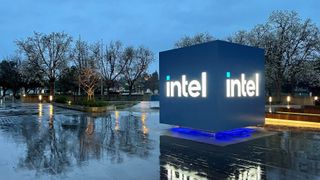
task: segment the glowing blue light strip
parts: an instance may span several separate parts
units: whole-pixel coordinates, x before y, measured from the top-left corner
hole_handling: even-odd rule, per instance
[[[218,140],[230,140],[238,138],[243,138],[250,137],[255,130],[254,129],[246,128],[237,128],[239,129],[235,129],[226,131],[218,132],[215,134],[215,138]]]
[[[214,133],[207,132],[205,131],[197,130],[189,128],[180,127],[177,127],[169,129],[171,130],[171,132],[183,134],[194,136],[199,136],[210,137],[214,137]]]
[[[172,131],[170,132],[176,133],[188,135],[193,136],[199,136],[211,138],[215,138],[217,140],[232,140],[242,138],[246,138],[251,136],[253,132],[257,131],[256,130],[248,128],[239,128],[231,130],[223,131],[214,133],[198,130],[193,129],[189,128],[181,127],[176,127],[169,129]]]

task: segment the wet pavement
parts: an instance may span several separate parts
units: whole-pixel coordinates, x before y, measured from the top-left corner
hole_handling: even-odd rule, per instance
[[[151,108],[151,104],[144,102],[130,109],[101,114],[88,114],[76,111],[61,109],[48,104],[22,104],[18,103],[1,104],[0,111],[0,179],[134,179],[145,180],[160,179],[265,179],[320,179],[320,132],[300,131],[284,131],[248,141],[225,146],[216,146],[182,139],[170,136],[166,133],[170,126],[159,124],[159,111]]]

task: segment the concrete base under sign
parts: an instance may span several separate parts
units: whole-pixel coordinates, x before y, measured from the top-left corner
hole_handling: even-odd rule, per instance
[[[192,141],[220,146],[226,146],[239,143],[248,141],[273,135],[277,134],[277,132],[271,131],[269,131],[261,127],[248,127],[253,130],[248,136],[244,137],[232,137],[223,139],[219,139],[215,137],[217,134],[212,133],[213,137],[206,136],[189,134],[176,132],[169,130],[163,135],[165,135],[173,137]]]

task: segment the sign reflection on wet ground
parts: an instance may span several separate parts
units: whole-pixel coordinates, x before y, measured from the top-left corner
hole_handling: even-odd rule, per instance
[[[169,136],[165,132],[172,127],[159,124],[159,111],[150,109],[151,105],[145,102],[128,110],[111,112],[106,114],[92,115],[54,107],[48,104],[7,104],[0,106],[0,169],[1,179],[130,179],[223,179],[320,179],[320,132],[283,132],[240,143],[224,146],[217,146],[185,140]]]

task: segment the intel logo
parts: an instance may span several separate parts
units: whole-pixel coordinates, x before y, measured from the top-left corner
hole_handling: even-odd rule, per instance
[[[181,75],[181,81],[176,80],[172,81],[170,75],[166,75],[166,97],[190,97],[194,98],[198,97],[205,98],[207,97],[207,73],[202,71],[200,80],[192,79],[194,80],[188,80],[186,75]],[[251,78],[247,80],[245,74],[241,72],[240,78],[231,78],[231,73],[227,71],[226,76],[226,97],[250,97],[259,96],[259,81],[260,81],[258,73],[254,74]],[[216,86],[219,87],[221,86]]]
[[[231,79],[231,74],[232,73],[228,72],[226,74],[227,79],[226,82],[226,96],[229,97],[236,97],[234,96],[241,97],[247,97],[259,96],[259,75],[258,73],[254,74],[253,78],[249,80],[246,80],[246,75],[243,73],[241,73],[241,75],[240,79]]]
[[[207,97],[207,73],[202,71],[201,76],[201,80],[191,80],[189,81],[186,76],[187,75],[182,75],[181,79],[181,83],[180,81],[171,81],[171,79],[170,75],[166,75],[166,96],[169,97],[191,97],[195,98],[200,96],[204,98]]]

